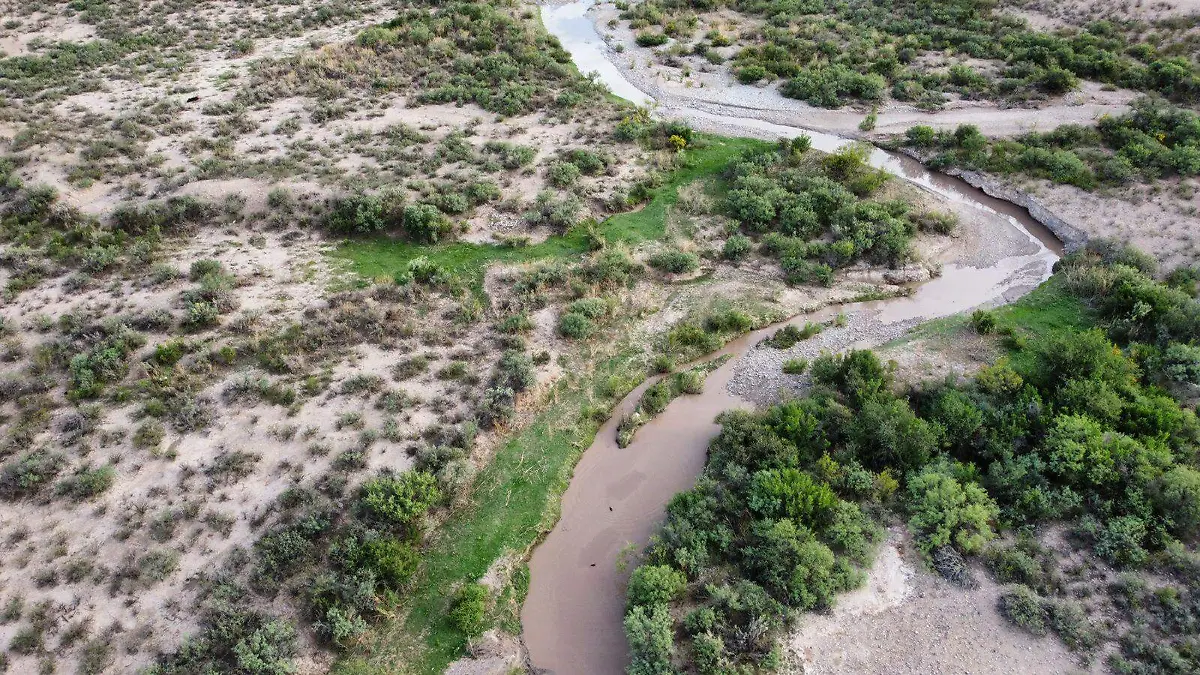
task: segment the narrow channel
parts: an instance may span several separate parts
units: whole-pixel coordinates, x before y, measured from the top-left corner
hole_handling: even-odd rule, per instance
[[[616,428],[622,417],[632,411],[650,380],[624,398],[582,457],[563,498],[561,520],[532,555],[530,589],[522,612],[523,638],[535,669],[556,675],[621,675],[629,661],[623,630],[625,572],[618,566],[622,556],[639,552],[662,523],[666,503],[676,493],[692,486],[705,465],[707,445],[719,428],[713,420],[721,411],[750,405],[729,392],[726,386],[737,369],[738,360],[782,323],[743,336],[703,361],[729,354],[734,357],[709,375],[702,394],[677,398],[661,415],[641,429],[627,448],[616,446]],[[986,267],[946,264],[941,276],[921,284],[911,296],[883,301],[843,305],[792,318],[787,324],[823,319],[839,312],[867,316],[887,326],[951,315],[980,305],[1010,302],[1049,277],[1062,249],[1058,241],[1023,209],[988,196],[960,180],[930,172],[914,160],[875,149],[870,163],[942,198],[977,209],[989,226],[1028,238],[1027,253],[1003,258]],[[568,4],[542,7],[543,22],[571,54],[582,72],[593,72],[616,94],[643,105],[653,100],[632,85],[606,56],[607,48],[586,12],[595,0],[582,0]],[[809,135],[816,149],[831,152],[853,141],[836,136],[744,117],[731,117],[660,103],[658,114],[742,135],[769,138]],[[867,341],[846,344],[859,347],[877,346]]]

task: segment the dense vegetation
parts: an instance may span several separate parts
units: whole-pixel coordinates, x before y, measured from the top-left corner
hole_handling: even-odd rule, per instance
[[[914,259],[909,243],[916,232],[937,220],[939,233],[953,229],[953,222],[923,213],[914,213],[909,202],[901,199],[880,199],[890,175],[867,164],[867,148],[855,145],[826,156],[808,151],[809,139],[803,136],[791,141],[781,141],[776,148],[748,153],[728,168],[731,183],[724,206],[746,234],[762,239],[763,248],[777,258],[789,283],[832,283],[833,271],[862,259],[877,265],[896,267]]]
[[[927,107],[941,106],[948,92],[971,98],[1035,99],[1070,91],[1083,78],[1162,95],[1181,102],[1195,102],[1200,95],[1200,77],[1189,54],[1174,56],[1160,53],[1152,43],[1132,41],[1127,27],[1107,21],[1052,33],[1031,30],[1022,19],[996,11],[994,4],[963,0],[932,4],[911,0],[833,2],[825,0],[780,3],[761,0],[652,0],[635,5],[623,15],[639,33],[639,44],[663,44],[669,36],[680,41],[678,53],[692,51],[718,63],[723,59],[712,50],[732,42],[715,28],[693,44],[686,45],[699,22],[696,15],[725,6],[766,19],[751,45],[735,53],[733,71],[742,83],[781,78],[781,93],[823,107],[838,107],[852,101],[878,102],[888,93],[894,98]],[[944,72],[923,68],[919,57],[932,53],[954,54],[997,63],[983,72],[961,62]]]
[[[1088,189],[1105,186],[1120,186],[1137,180],[1150,181],[1163,177],[1200,175],[1200,114],[1170,105],[1161,99],[1143,98],[1134,102],[1132,111],[1124,115],[1102,117],[1096,126],[1064,125],[1050,132],[1030,132],[1011,139],[988,139],[976,127],[964,125],[953,131],[938,132],[927,126],[909,128],[903,142],[919,152],[932,154],[928,164],[937,167],[954,166],[1003,174],[1019,173]]]
[[[321,99],[333,99],[348,89],[367,91],[417,89],[416,102],[472,102],[498,114],[513,115],[553,109],[568,110],[601,95],[601,89],[576,73],[568,55],[555,39],[532,23],[527,9],[522,16],[512,4],[498,0],[489,2],[415,3],[388,23],[361,32],[354,48],[345,48],[330,57],[306,55],[286,60],[257,62],[253,85],[240,93],[240,103],[259,103],[295,95],[311,95]]]
[[[1088,306],[1104,329],[1064,327],[1034,335],[1006,326],[1011,355],[966,381],[929,382],[901,390],[889,367],[867,350],[819,357],[811,365],[815,389],[808,397],[779,404],[760,413],[726,412],[697,486],[670,501],[667,522],[629,583],[626,628],[634,660],[630,673],[672,673],[684,662],[686,672],[723,673],[741,667],[772,667],[780,657],[773,640],[797,611],[830,607],[839,593],[860,583],[882,521],[892,512],[905,517],[919,547],[947,577],[967,574],[962,557],[988,552],[1000,579],[1035,585],[1017,588],[1001,599],[1001,610],[1021,626],[1058,632],[1072,647],[1086,651],[1100,640],[1100,631],[1066,598],[1054,597],[1056,586],[1035,583],[1043,567],[1025,548],[988,548],[999,531],[1035,532],[1052,522],[1070,524],[1073,544],[1123,571],[1160,564],[1191,587],[1197,560],[1187,547],[1200,526],[1200,423],[1191,409],[1183,407],[1167,392],[1196,384],[1200,311],[1192,274],[1175,274],[1169,284],[1155,281],[1148,257],[1118,246],[1099,244],[1066,258],[1051,291]],[[1134,617],[1153,616],[1125,635],[1111,665],[1120,672],[1185,672],[1199,665],[1191,647],[1196,624],[1173,621],[1149,589],[1124,580],[1110,591]],[[1170,585],[1172,598],[1190,598],[1191,590]],[[1185,670],[1154,670],[1176,663]],[[975,325],[1001,326],[976,318]]]

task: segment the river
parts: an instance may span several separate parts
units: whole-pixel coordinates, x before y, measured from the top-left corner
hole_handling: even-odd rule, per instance
[[[727,385],[754,345],[779,328],[778,324],[742,337],[702,361],[729,354],[734,357],[709,375],[702,394],[677,398],[659,417],[640,429],[629,447],[619,448],[614,440],[620,419],[636,407],[639,397],[652,380],[627,395],[581,458],[563,499],[561,520],[532,555],[530,588],[522,613],[523,636],[533,667],[555,675],[620,675],[629,661],[622,626],[626,572],[618,561],[641,550],[663,521],[665,504],[675,493],[690,488],[704,467],[707,445],[718,430],[713,418],[723,410],[750,405],[729,392]],[[870,156],[871,164],[942,198],[979,210],[989,226],[1024,241],[1020,254],[1000,257],[983,266],[946,264],[940,276],[920,285],[910,297],[838,306],[789,320],[796,325],[845,312],[854,319],[868,318],[873,324],[902,328],[917,321],[949,315],[982,305],[1009,302],[1048,278],[1061,250],[1058,240],[1021,208],[988,196],[958,179],[933,173],[914,160],[877,149]],[[542,21],[571,54],[582,73],[593,73],[618,96],[644,105],[655,101],[623,76],[587,13],[594,0],[581,1],[542,7]],[[852,140],[753,118],[722,115],[666,101],[658,114],[684,120],[699,128],[762,138],[810,136],[816,149],[830,153]],[[839,348],[874,346],[888,338],[887,332],[861,336],[847,330]]]

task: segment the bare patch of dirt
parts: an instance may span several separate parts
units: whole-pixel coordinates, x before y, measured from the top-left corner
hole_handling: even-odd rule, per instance
[[[788,643],[792,658],[807,675],[829,675],[869,673],[920,674],[931,673],[1010,674],[1103,672],[1083,667],[1055,636],[1037,638],[1011,625],[995,608],[1003,588],[977,569],[978,588],[965,590],[928,571],[906,535],[893,531],[870,571],[866,587],[842,597],[829,616],[804,617]]]
[[[1055,214],[1094,238],[1111,238],[1131,244],[1154,255],[1166,270],[1182,265],[1192,265],[1200,260],[1200,206],[1196,196],[1200,181],[1189,179],[1159,179],[1154,186],[1138,186],[1114,192],[1087,192],[1071,186],[1049,184],[1043,181],[1029,182],[1021,186],[1036,197]]]

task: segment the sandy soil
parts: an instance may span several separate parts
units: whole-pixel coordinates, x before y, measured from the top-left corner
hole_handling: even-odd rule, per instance
[[[412,465],[411,453],[428,429],[464,417],[473,390],[467,383],[437,379],[435,373],[452,358],[469,362],[470,371],[485,377],[496,355],[485,330],[471,333],[449,321],[446,302],[435,299],[424,307],[377,305],[401,318],[427,312],[412,336],[392,335],[378,343],[352,346],[315,365],[326,389],[290,408],[255,399],[228,400],[226,390],[247,377],[300,386],[302,382],[266,373],[249,364],[210,380],[199,396],[212,404],[214,423],[199,433],[180,434],[169,427],[156,447],[134,447],[132,437],[142,422],[133,415],[138,405],[106,405],[93,432],[80,445],[69,442],[63,426],[75,408],[66,405],[52,409],[50,421],[33,443],[64,452],[70,466],[113,464],[117,475],[111,488],[93,500],[77,503],[61,497],[19,501],[0,508],[0,603],[22,597],[27,609],[42,601],[53,602],[55,619],[45,638],[63,670],[71,672],[80,647],[56,647],[58,638],[70,623],[85,622],[94,636],[104,631],[114,648],[109,673],[135,672],[161,651],[173,651],[197,626],[193,605],[198,587],[194,579],[219,567],[236,548],[249,548],[271,524],[272,503],[284,490],[342,472],[352,484],[379,468],[402,470]],[[225,328],[187,337],[213,346],[243,333],[265,335],[272,327],[336,312],[324,297],[340,272],[330,267],[321,238],[286,238],[276,231],[256,232],[243,226],[203,230],[187,242],[176,242],[166,259],[183,270],[198,258],[217,258],[239,281],[234,291],[240,310],[225,318]],[[72,312],[101,317],[155,309],[178,311],[178,296],[192,284],[185,279],[154,286],[136,280],[71,291],[46,283],[0,306],[0,313],[25,351],[57,335],[37,329],[42,315],[53,322]],[[383,386],[407,394],[405,408],[395,415],[391,441],[382,433],[387,416],[374,405],[374,394],[343,391],[345,382],[362,375],[383,375]],[[179,564],[160,581],[130,588],[119,576],[148,550],[177,552]],[[211,479],[205,472],[226,451],[248,451],[258,456],[248,474],[232,481]],[[433,356],[425,373],[397,382],[388,375],[392,366],[414,352]],[[173,336],[148,331],[146,346],[130,360],[133,379],[146,374],[146,360],[156,344]],[[364,447],[363,429],[377,433],[353,469],[332,469],[342,452]],[[305,634],[302,660],[308,672],[324,672],[328,664]],[[17,420],[15,403],[0,403],[0,436],[7,435]],[[37,658],[10,654],[11,672],[34,672]],[[6,645],[28,622],[17,620],[0,626],[0,644]],[[24,377],[24,361],[0,363],[0,378]],[[273,602],[258,598],[286,617],[291,606],[282,595]],[[66,578],[68,569],[90,565],[83,577]],[[478,446],[488,448],[491,436],[483,434]],[[349,413],[360,416],[350,425],[343,423]]]
[[[1128,20],[1152,23],[1166,20],[1190,17],[1200,14],[1200,0],[1161,0],[1130,2],[1113,2],[1109,0],[1006,0],[1000,3],[1002,10],[1025,19],[1036,29],[1051,30],[1065,27],[1082,26],[1097,20]]]
[[[680,69],[657,64],[649,48],[638,47],[626,21],[608,26],[611,20],[617,19],[619,11],[607,4],[598,6],[589,11],[609,46],[604,56],[618,65],[620,72],[639,89],[653,97],[666,116],[686,106],[720,114],[753,117],[767,121],[856,137],[863,135],[858,126],[866,112],[851,109],[831,110],[811,106],[801,101],[785,98],[774,87],[739,84],[730,74],[727,66],[712,66],[700,57],[684,57],[691,73],[685,76]],[[1121,114],[1136,96],[1134,92],[1109,90],[1093,83],[1086,83],[1082,88],[1036,108],[999,108],[995,103],[975,101],[952,101],[941,111],[926,112],[909,105],[891,101],[880,107],[874,134],[901,133],[913,125],[923,124],[939,128],[952,128],[961,124],[975,124],[990,136],[1010,136],[1034,130],[1047,130],[1066,123],[1090,123],[1104,114]],[[579,67],[586,72],[590,64],[582,63]]]
[[[1164,271],[1183,265],[1194,265],[1200,261],[1200,204],[1196,195],[1200,180],[1192,179],[1159,180],[1154,186],[1139,185],[1113,192],[1089,192],[1070,186],[1056,185],[1043,181],[1025,181],[1000,178],[1032,194],[1057,215],[1092,237],[1112,238],[1129,243],[1157,257]]]
[[[927,571],[902,529],[893,530],[880,551],[863,588],[841,597],[830,615],[805,615],[788,643],[791,657],[805,675],[832,675],[874,673],[922,675],[926,673],[998,674],[1047,674],[1103,672],[1101,668],[1082,668],[1075,657],[1054,636],[1038,638],[1010,625],[995,608],[1002,589],[981,570],[974,570],[979,587],[967,591]]]

